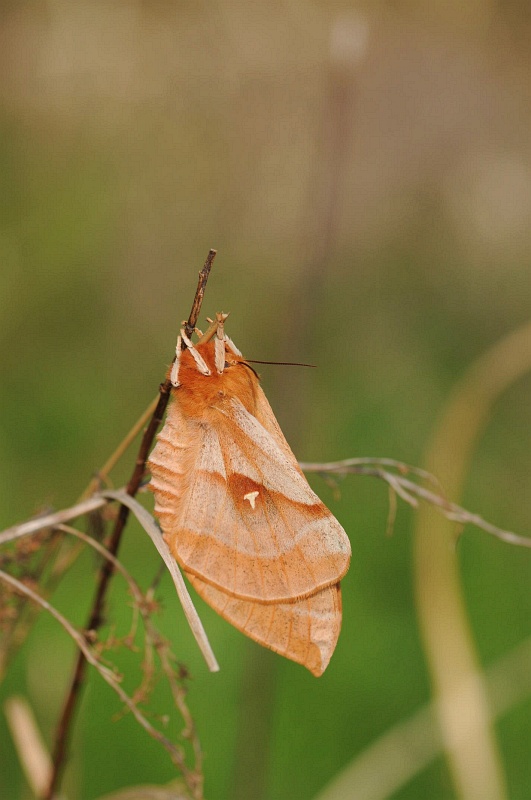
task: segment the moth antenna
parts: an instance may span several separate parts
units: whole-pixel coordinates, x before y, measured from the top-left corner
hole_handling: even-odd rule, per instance
[[[227,345],[232,352],[236,355],[242,357],[242,354],[233,342],[228,335],[225,334],[224,339]]]
[[[245,361],[252,363],[265,364],[274,365],[297,366],[307,367],[312,368],[317,368],[317,365],[308,364],[304,363],[296,362],[285,362],[267,361],[250,359],[246,358]]]
[[[179,383],[178,376],[180,363],[180,359],[182,350],[182,340],[180,334],[177,339],[176,351],[175,358],[173,362],[171,371],[170,376],[170,381],[173,387],[176,388],[180,385]]]
[[[198,371],[207,376],[211,376],[211,372],[206,363],[198,351],[197,351],[192,342],[187,336],[184,330],[185,329],[181,329],[180,334],[182,338],[194,360],[196,364]]]

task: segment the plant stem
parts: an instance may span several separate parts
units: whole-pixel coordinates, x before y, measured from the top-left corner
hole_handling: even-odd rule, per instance
[[[56,731],[53,753],[53,771],[43,800],[52,800],[61,779],[64,770],[67,746],[86,671],[87,661],[84,652],[79,651],[73,674]],[[166,379],[160,386],[159,400],[149,424],[144,433],[133,472],[126,488],[126,493],[134,497],[138,490],[145,471],[145,463],[158,427],[162,421],[169,398],[171,387],[170,381]],[[86,627],[86,632],[93,632],[101,626],[103,611],[106,595],[114,570],[112,562],[106,559],[101,567],[96,591]],[[210,272],[216,251],[211,249],[203,267],[199,274],[199,280],[186,329],[192,333],[196,325]],[[122,534],[129,516],[129,509],[122,505],[118,514],[108,547],[111,556],[116,556],[120,543]]]

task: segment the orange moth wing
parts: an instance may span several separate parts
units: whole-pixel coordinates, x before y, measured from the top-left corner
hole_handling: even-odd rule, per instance
[[[150,459],[153,487],[156,491],[156,511],[171,549],[181,566],[209,583],[239,598],[264,602],[279,602],[304,597],[338,581],[348,569],[350,546],[342,528],[309,487],[303,475],[288,460],[273,438],[236,398],[228,398],[206,413],[201,425],[185,421],[176,401],[169,410],[166,426]],[[178,465],[182,474],[172,473],[173,465]]]
[[[200,596],[224,618],[252,639],[274,651],[306,667],[317,677],[324,672],[334,651],[341,628],[341,592],[339,583],[325,588],[308,597],[289,603],[265,604],[240,600],[218,590],[191,574],[186,573],[191,583]]]
[[[183,351],[172,378],[177,384],[164,426],[148,462],[152,475],[150,486],[155,495],[155,509],[169,547],[199,592],[216,610],[249,636],[320,674],[328,662],[337,641],[342,616],[338,582],[348,569],[351,547],[343,529],[310,488],[277,423],[253,370],[225,342],[209,341]]]

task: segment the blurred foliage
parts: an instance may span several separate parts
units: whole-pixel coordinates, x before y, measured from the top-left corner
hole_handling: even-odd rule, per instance
[[[199,270],[210,246],[219,249],[203,311],[231,310],[229,333],[248,357],[318,363],[318,371],[263,366],[263,384],[286,436],[301,459],[324,460],[361,455],[388,456],[418,465],[440,409],[456,380],[483,351],[530,316],[531,172],[529,88],[531,13],[526,3],[309,3],[177,2],[29,0],[0,6],[0,165],[2,176],[0,215],[0,414],[0,529],[46,506],[69,506],[154,395],[173,352],[178,323],[188,314]],[[198,607],[222,669],[219,675],[207,674],[166,577],[159,591],[165,603],[160,625],[193,675],[189,699],[204,749],[207,798],[310,799],[363,748],[430,699],[430,684],[417,626],[410,551],[412,512],[400,504],[393,537],[386,539],[387,489],[363,477],[343,481],[339,502],[317,477],[312,484],[344,525],[352,541],[353,563],[344,585],[344,628],[332,663],[321,680],[248,641],[198,600]],[[176,777],[166,756],[129,717],[111,721],[119,706],[99,677],[92,674],[80,710],[64,788],[69,797],[91,798],[129,785],[167,782]],[[465,597],[481,661],[488,665],[530,634],[529,555],[470,530],[459,543]],[[464,503],[500,526],[522,532],[530,530],[528,378],[504,395],[473,459]],[[27,695],[50,743],[75,651],[51,619],[41,616],[2,687],[2,699],[18,691]],[[530,701],[507,713],[497,726],[511,800],[529,797]],[[95,559],[87,553],[53,596],[57,606],[82,626],[92,594]],[[129,525],[120,557],[145,587],[158,571],[158,558],[136,524]],[[396,800],[455,797],[443,757],[392,796]],[[28,797],[4,718],[0,715],[0,798]],[[110,598],[108,618],[123,626],[130,611],[118,582]],[[114,475],[119,486],[130,472],[133,453]]]

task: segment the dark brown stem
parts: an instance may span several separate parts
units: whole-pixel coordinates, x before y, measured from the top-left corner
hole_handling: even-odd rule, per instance
[[[194,300],[188,321],[185,327],[185,331],[188,337],[191,337],[197,323],[208,279],[213,262],[218,251],[210,249],[208,256],[202,269],[199,273],[199,279]],[[183,342],[184,348],[186,347]]]
[[[56,731],[53,755],[53,768],[48,787],[43,800],[52,800],[61,779],[65,764],[67,746],[86,671],[87,661],[81,650],[78,654],[73,675]],[[169,398],[171,385],[167,379],[160,387],[160,394],[158,404],[144,433],[132,474],[126,488],[128,494],[135,497],[145,472],[145,464],[157,430],[162,421]],[[96,631],[101,625],[106,594],[114,570],[111,560],[105,560],[101,567],[96,591],[86,628],[87,633]],[[210,250],[205,263],[199,274],[199,280],[186,329],[191,335],[197,322],[208,279],[216,251]],[[129,514],[129,508],[121,506],[107,549],[114,557],[117,553],[121,539]]]

